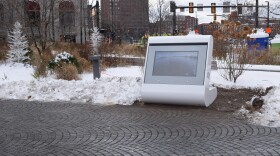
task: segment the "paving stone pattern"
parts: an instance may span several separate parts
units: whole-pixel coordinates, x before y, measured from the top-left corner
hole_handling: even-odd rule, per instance
[[[173,156],[198,155],[280,155],[280,128],[273,128],[251,125],[240,119],[235,118],[230,112],[220,112],[203,108],[159,105],[109,106],[97,106],[86,104],[33,102],[6,100],[0,100],[0,156],[30,156],[41,155],[54,156],[58,155],[67,156],[82,156],[86,155],[93,156],[111,155],[118,156]]]

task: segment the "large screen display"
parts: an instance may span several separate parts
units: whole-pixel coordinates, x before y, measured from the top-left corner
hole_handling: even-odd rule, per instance
[[[191,77],[196,77],[197,71],[198,55],[198,51],[155,51],[154,63],[152,75],[155,76],[172,76]]]

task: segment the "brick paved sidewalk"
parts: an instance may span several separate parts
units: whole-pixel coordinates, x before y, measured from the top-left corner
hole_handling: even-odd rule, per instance
[[[85,104],[61,103],[49,103],[5,100],[0,100],[0,156],[43,155],[50,155],[48,156],[63,155],[69,156],[76,155],[80,156],[87,155],[111,155],[144,156],[148,155],[163,156],[171,155],[175,156],[194,155],[280,155],[280,128],[273,128],[251,125],[237,119],[230,112],[220,112],[203,108],[199,108],[176,106],[146,105],[124,106],[96,106]]]

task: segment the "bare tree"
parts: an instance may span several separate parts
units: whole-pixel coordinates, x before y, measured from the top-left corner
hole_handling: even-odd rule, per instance
[[[247,50],[248,52],[247,41],[247,35],[251,33],[253,31],[247,26],[243,27],[240,22],[231,22],[225,21],[223,25],[220,25],[218,30],[213,33],[214,39],[215,39],[215,43],[214,48],[216,52],[219,59],[218,64],[218,68],[220,68],[219,72],[221,76],[227,80],[232,81],[235,83],[237,81],[238,77],[242,75],[244,71],[245,66],[248,62],[248,55]],[[218,46],[216,45],[219,44]]]
[[[170,14],[169,5],[169,1],[167,0],[158,0],[155,2],[150,2],[149,7],[149,17],[150,23],[154,23],[154,27],[153,25],[151,32],[159,32],[160,36],[162,34],[162,30],[163,26],[162,24],[166,16]]]
[[[39,3],[35,4],[25,4],[28,5],[34,5],[35,9],[30,11],[27,7],[25,10],[26,13],[24,17],[29,29],[31,33],[31,38],[39,54],[42,55],[42,51],[43,53],[47,48],[47,43],[50,41],[55,41],[49,39],[54,39],[54,35],[53,37],[51,33],[50,35],[49,32],[54,31],[53,28],[53,14],[54,6],[57,1],[58,0],[50,0],[46,1],[40,1],[40,5]],[[40,6],[35,6],[38,5]]]
[[[5,16],[6,20],[3,24],[8,31],[12,27],[13,23],[18,20],[22,23],[26,32],[29,38],[35,46],[40,55],[46,50],[48,41],[54,41],[54,9],[55,5],[60,0],[36,0],[32,1],[28,0],[2,0],[4,7]]]

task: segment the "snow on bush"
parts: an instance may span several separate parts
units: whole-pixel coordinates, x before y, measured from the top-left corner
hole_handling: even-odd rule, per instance
[[[77,67],[78,67],[78,63],[76,58],[72,55],[64,51],[64,52],[57,54],[55,58],[51,59],[48,64],[48,66],[50,69],[54,69],[58,67],[62,67],[62,64],[72,64],[76,66]]]
[[[13,30],[9,32],[8,36],[8,40],[10,49],[8,52],[8,62],[12,62],[23,63],[31,59],[27,56],[27,54],[29,51],[27,50],[28,46],[28,42],[26,38],[22,33],[22,27],[20,23],[19,22],[15,22]]]

